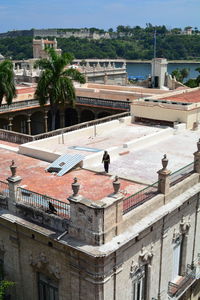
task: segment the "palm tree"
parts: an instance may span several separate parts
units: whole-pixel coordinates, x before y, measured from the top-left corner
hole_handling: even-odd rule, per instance
[[[1,106],[4,96],[8,105],[10,105],[11,104],[14,97],[16,97],[16,91],[14,81],[14,76],[13,65],[11,61],[9,60],[4,60],[4,61],[0,63],[0,104]]]
[[[73,57],[71,54],[65,53],[61,55],[58,55],[53,48],[48,49],[49,59],[40,59],[36,64],[42,71],[40,76],[35,94],[38,99],[41,106],[44,106],[49,100],[50,102],[52,118],[52,130],[56,129],[55,128],[56,113],[59,105],[65,106],[65,104],[69,104],[73,107],[75,104],[75,90],[72,79],[81,83],[85,83],[85,79],[83,74],[81,74],[78,70],[70,68],[66,69],[67,65],[71,64]]]

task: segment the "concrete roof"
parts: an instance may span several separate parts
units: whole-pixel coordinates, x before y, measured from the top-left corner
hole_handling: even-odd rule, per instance
[[[175,171],[185,166],[193,161],[193,154],[196,150],[196,143],[199,139],[200,131],[193,131],[181,129],[177,130],[171,128],[156,126],[148,126],[133,124],[125,124],[111,128],[108,124],[105,129],[101,131],[97,127],[97,135],[83,136],[80,130],[80,134],[73,135],[73,139],[64,134],[64,143],[62,144],[59,136],[45,140],[45,142],[40,141],[27,144],[27,147],[32,147],[39,151],[47,151],[61,155],[66,153],[83,154],[86,158],[83,164],[84,167],[98,173],[103,171],[103,166],[101,160],[103,154],[103,150],[108,150],[111,160],[109,171],[110,174],[117,175],[122,178],[132,180],[144,184],[150,184],[157,181],[157,172],[161,167],[161,160],[164,154],[167,154],[169,161],[169,170]],[[100,152],[94,153],[84,150],[85,147],[96,149],[103,149]],[[70,148],[73,146],[78,146],[82,148],[76,150]]]

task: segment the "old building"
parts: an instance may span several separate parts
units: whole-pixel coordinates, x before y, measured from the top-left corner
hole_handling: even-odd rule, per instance
[[[163,95],[148,97],[142,99],[138,99],[132,103],[132,111],[136,120],[151,123],[167,124],[173,126],[173,124],[183,123],[188,129],[197,129],[200,119],[199,109],[200,107],[200,88],[198,87],[193,89],[183,89],[176,91]]]
[[[47,39],[38,39],[40,40],[33,39],[33,58],[37,58],[35,59],[42,58],[47,58],[48,56],[48,54],[46,50],[49,48],[53,48],[56,52],[57,54],[61,54],[61,49],[57,49],[57,40],[55,39],[52,41],[51,41]]]
[[[120,118],[94,126],[89,124],[78,130],[21,145],[1,141],[0,154],[1,171],[0,176],[1,201],[0,228],[0,260],[4,278],[15,281],[15,286],[10,292],[13,299],[47,300],[82,299],[128,300],[177,299],[187,300],[191,299],[198,300],[200,296],[199,270],[200,250],[199,232],[200,228],[199,208],[200,176],[200,142],[196,143],[199,131],[193,132],[160,127],[153,127],[131,124],[131,116]],[[47,172],[50,162],[63,155],[68,156],[82,154],[82,169],[79,165],[62,176],[56,176],[56,171],[69,163],[64,157],[51,174]],[[103,149],[107,149],[111,157],[110,174],[104,174],[101,162]],[[161,155],[163,148],[168,155]]]

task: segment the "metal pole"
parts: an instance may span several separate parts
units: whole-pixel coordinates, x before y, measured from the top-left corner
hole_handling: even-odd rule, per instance
[[[156,30],[155,28],[154,35],[154,56],[153,71],[153,88],[155,88],[155,65],[156,51]]]

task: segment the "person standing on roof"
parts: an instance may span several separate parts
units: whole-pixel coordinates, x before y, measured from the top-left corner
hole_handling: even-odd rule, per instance
[[[104,151],[104,154],[102,159],[102,163],[104,163],[104,168],[106,173],[108,173],[110,161],[110,157],[107,151]]]

